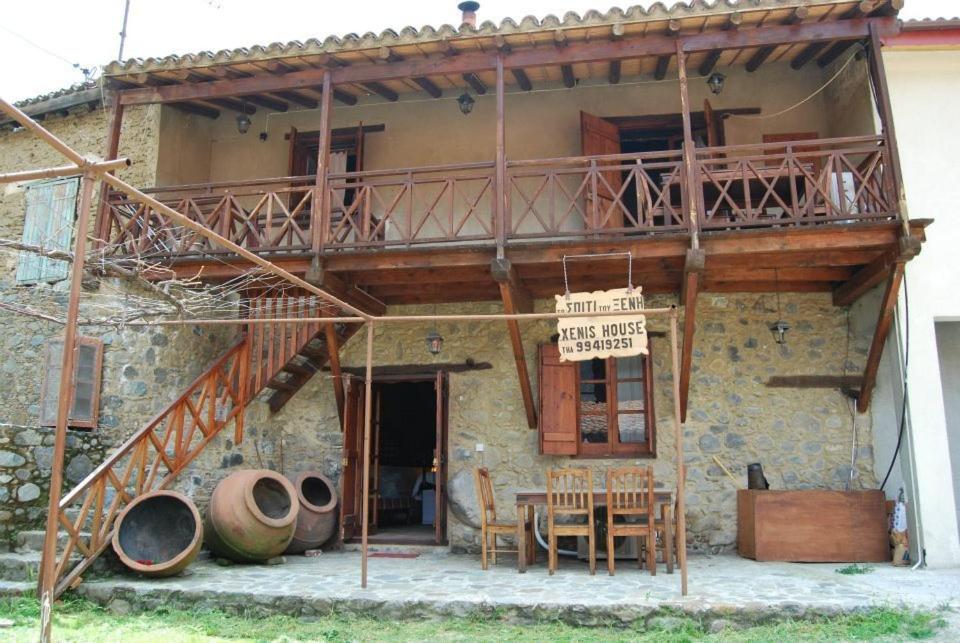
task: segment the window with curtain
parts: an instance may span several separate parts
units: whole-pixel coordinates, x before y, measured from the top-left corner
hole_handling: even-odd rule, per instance
[[[556,344],[541,345],[540,382],[540,433],[541,453],[590,457],[630,457],[655,455],[655,431],[653,405],[651,360],[649,355],[623,358],[597,359],[579,362],[561,362]]]

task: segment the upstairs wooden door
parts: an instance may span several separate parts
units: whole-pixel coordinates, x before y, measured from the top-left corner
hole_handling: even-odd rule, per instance
[[[596,206],[596,223],[597,227],[616,228],[623,227],[624,219],[622,205],[619,195],[622,185],[622,175],[620,170],[601,171],[597,179],[597,201],[595,205],[588,188],[587,207],[586,213],[588,217],[594,217],[594,206]],[[581,135],[581,152],[583,156],[615,155],[621,153],[620,132],[618,126],[602,118],[580,111]]]
[[[355,378],[347,378],[343,427],[342,471],[340,489],[341,494],[340,511],[340,533],[342,542],[356,537],[360,530],[360,517],[362,510],[362,457],[363,449],[365,386],[363,381]]]

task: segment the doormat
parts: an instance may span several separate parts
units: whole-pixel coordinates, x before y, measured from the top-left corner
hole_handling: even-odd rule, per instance
[[[369,557],[374,558],[387,558],[410,559],[418,558],[420,554],[416,552],[375,552],[369,554]]]

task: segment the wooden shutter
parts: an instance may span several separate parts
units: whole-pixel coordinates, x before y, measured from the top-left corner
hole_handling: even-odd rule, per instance
[[[577,455],[577,419],[578,413],[577,362],[561,362],[558,346],[554,344],[545,344],[540,346],[539,391],[540,397],[539,432],[541,453],[553,455]]]
[[[78,338],[79,349],[75,365],[71,407],[68,424],[72,427],[83,428],[96,428],[98,421],[101,382],[103,345],[101,341],[93,338]],[[52,426],[56,425],[63,343],[59,341],[49,343],[46,356],[45,371],[41,394],[41,407],[40,418],[42,426]]]
[[[49,250],[69,251],[75,219],[78,179],[70,178],[33,184],[26,191],[26,210],[24,224],[23,243],[42,247]],[[68,265],[66,261],[44,257],[32,252],[22,251],[19,258],[16,279],[18,284],[31,284],[63,280],[68,276]]]
[[[602,118],[581,111],[581,151],[583,156],[613,155],[621,152],[619,127]],[[621,170],[609,170],[601,173],[604,180],[598,180],[597,190],[598,198],[598,219],[602,227],[619,228],[623,226],[623,211],[619,204],[613,204],[622,186]],[[587,215],[592,216],[593,205],[588,201]]]

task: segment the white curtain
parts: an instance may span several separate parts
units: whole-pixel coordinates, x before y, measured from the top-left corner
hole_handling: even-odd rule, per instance
[[[330,157],[329,173],[333,174],[344,173],[347,169],[347,152],[342,151],[338,152],[331,152]],[[344,208],[344,198],[345,190],[340,189],[332,191],[332,201],[331,205],[333,211],[342,211]]]

